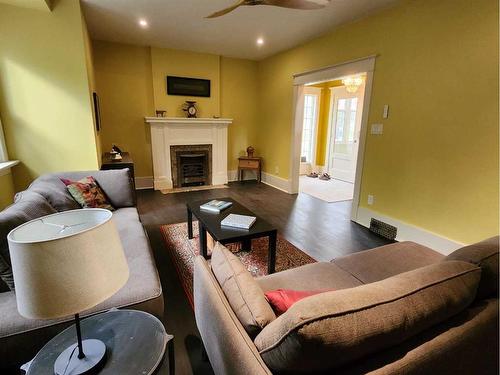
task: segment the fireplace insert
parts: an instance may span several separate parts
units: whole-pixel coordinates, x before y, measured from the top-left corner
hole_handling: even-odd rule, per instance
[[[194,186],[211,185],[211,145],[187,145],[185,146],[171,146],[172,174],[174,188]]]

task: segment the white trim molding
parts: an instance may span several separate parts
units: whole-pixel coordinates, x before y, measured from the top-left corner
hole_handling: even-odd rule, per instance
[[[287,193],[291,193],[291,180],[289,179],[285,179],[275,175],[266,172],[262,172],[262,183],[263,183],[270,186]]]
[[[369,228],[371,218],[377,219],[393,226],[397,227],[397,241],[412,241],[431,248],[445,255],[449,254],[455,250],[465,245],[465,244],[455,241],[417,226],[383,215],[364,207],[359,207],[357,211],[358,215],[355,221],[359,224]]]
[[[229,125],[233,122],[233,119],[227,118],[192,118],[170,117],[145,117],[145,122],[151,124],[151,123],[166,124],[189,124],[191,125],[202,124]]]
[[[136,190],[151,189],[155,188],[154,187],[154,180],[153,176],[146,176],[142,177],[135,177],[135,186]]]
[[[284,192],[289,193],[291,192],[291,180],[282,178],[280,177],[266,172],[262,172],[261,177],[262,178],[261,182],[267,185],[277,189]],[[230,182],[238,181],[238,174],[237,170],[228,170],[228,178]],[[255,176],[248,173],[248,177],[246,173],[243,180],[255,180]]]
[[[151,138],[154,178],[153,182],[155,190],[172,189],[173,185],[171,165],[171,156],[170,147],[177,145],[199,145],[208,144],[212,145],[212,185],[222,185],[228,182],[227,156],[228,142],[228,126],[232,123],[233,119],[223,118],[199,118],[145,117],[145,122],[149,124],[151,129]]]
[[[0,162],[0,176],[6,175],[10,173],[11,168],[19,164],[19,161],[17,160],[12,160],[14,161],[10,161]]]

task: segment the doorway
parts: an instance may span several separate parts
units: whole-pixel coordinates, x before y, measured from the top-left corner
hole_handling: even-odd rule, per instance
[[[346,86],[335,87],[331,88],[330,114],[328,134],[327,165],[328,174],[333,178],[354,184],[356,171],[361,125],[361,115],[363,107],[365,79],[362,75],[363,83],[353,92],[349,92]]]
[[[327,109],[328,122],[325,149],[323,150],[318,138],[322,132],[321,127],[317,128],[315,164],[311,164],[312,171],[321,175],[325,173],[331,178],[330,182],[336,182],[344,188],[350,188],[351,210],[351,219],[356,221],[359,199],[367,122],[375,62],[376,56],[370,56],[325,68],[294,75],[294,105],[291,154],[290,159],[290,193],[299,193],[301,182],[312,181],[313,177],[305,177],[304,170],[301,166],[304,125],[305,105],[305,95],[308,87],[321,85],[333,81],[345,81],[340,85],[333,85],[327,90],[330,94],[328,102],[320,101],[319,108]],[[321,152],[325,152],[322,165]]]

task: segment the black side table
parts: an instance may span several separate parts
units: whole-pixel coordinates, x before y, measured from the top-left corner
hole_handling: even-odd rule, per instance
[[[175,374],[173,336],[167,334],[161,321],[152,315],[141,311],[113,309],[107,312],[83,319],[81,323],[82,339],[96,338],[104,342],[106,346],[106,360],[104,366],[97,374],[101,375],[134,374],[155,374],[160,368],[163,361],[165,352],[168,351],[169,375]],[[37,354],[31,362],[27,371],[27,375],[54,375],[54,362],[62,350],[75,342],[75,326],[73,325],[64,330],[47,343]]]

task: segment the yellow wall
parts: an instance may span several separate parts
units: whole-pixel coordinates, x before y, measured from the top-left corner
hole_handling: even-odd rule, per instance
[[[81,14],[79,2],[68,0],[59,0],[51,13],[0,4],[0,107],[8,151],[11,158],[20,160],[21,164],[15,168],[14,179],[16,190],[24,189],[34,177],[47,172],[62,170],[71,170],[94,169],[98,167],[86,67]]]
[[[277,166],[281,177],[288,178],[292,120],[292,74],[378,53],[374,76],[369,123],[384,122],[384,134],[380,136],[367,135],[360,203],[365,207],[368,193],[375,195],[375,204],[369,208],[460,242],[472,242],[498,233],[498,169],[498,108],[499,104],[498,87],[498,2],[490,0],[471,1],[467,0],[406,0],[391,8],[347,25],[304,45],[271,57],[259,63],[260,120],[257,143],[264,157],[266,172],[274,173]],[[382,119],[383,104],[390,104],[390,118]]]
[[[149,47],[143,47],[99,41],[93,41],[94,61],[98,95],[100,99],[102,122],[101,139],[103,151],[109,151],[113,143],[117,145],[122,149],[130,152],[135,164],[135,176],[152,176],[151,146],[149,126],[144,122],[144,116],[154,116],[154,105],[152,84],[151,56]]]
[[[257,63],[253,61],[221,57],[215,55],[191,53],[183,51],[135,46],[109,42],[93,41],[94,60],[97,88],[101,103],[102,126],[101,137],[103,150],[108,150],[114,142],[125,150],[130,151],[134,160],[138,177],[149,177],[153,175],[149,126],[144,123],[144,116],[154,116],[155,109],[166,109],[168,116],[183,117],[187,115],[180,109],[183,102],[191,98],[181,96],[167,96],[165,89],[165,78],[167,74],[211,79],[212,93],[211,98],[192,98],[199,103],[199,117],[210,117],[217,115],[234,119],[233,124],[229,125],[228,169],[237,169],[237,157],[244,154],[247,147],[256,141],[255,124],[257,113]]]
[[[317,87],[322,89],[321,93],[318,125],[316,147],[316,165],[321,166],[326,166],[326,156],[328,140],[328,131],[330,111],[331,92],[329,88],[334,87],[342,86],[342,80],[334,80],[318,84],[312,85],[313,87]]]
[[[257,63],[254,61],[221,57],[221,115],[226,118],[233,118],[233,123],[229,125],[228,134],[228,170],[237,170],[237,158],[246,154],[246,149],[249,145],[253,145],[256,149],[256,155],[260,151],[255,143],[257,136],[256,132],[257,112],[258,95],[257,76]]]
[[[95,125],[96,119],[96,114],[94,110],[93,93],[97,91],[94,67],[93,56],[93,48],[87,26],[82,13],[82,22],[84,41],[85,59],[87,74],[89,90],[89,99],[91,103],[94,125],[93,129],[96,142],[96,152],[98,156],[98,163],[100,167],[101,163],[100,155],[102,155],[100,133]]]
[[[182,108],[183,103],[187,100],[197,101],[198,117],[205,117],[220,116],[220,56],[216,55],[184,51],[162,48],[151,48],[152,73],[153,79],[153,86],[155,105],[155,109],[167,111],[167,116],[174,117],[187,117]],[[211,96],[207,98],[203,97],[191,97],[167,95],[166,90],[166,75],[195,78],[207,79],[211,80]]]
[[[2,210],[13,202],[14,194],[15,194],[14,185],[11,172],[6,174],[0,175],[0,210]]]

